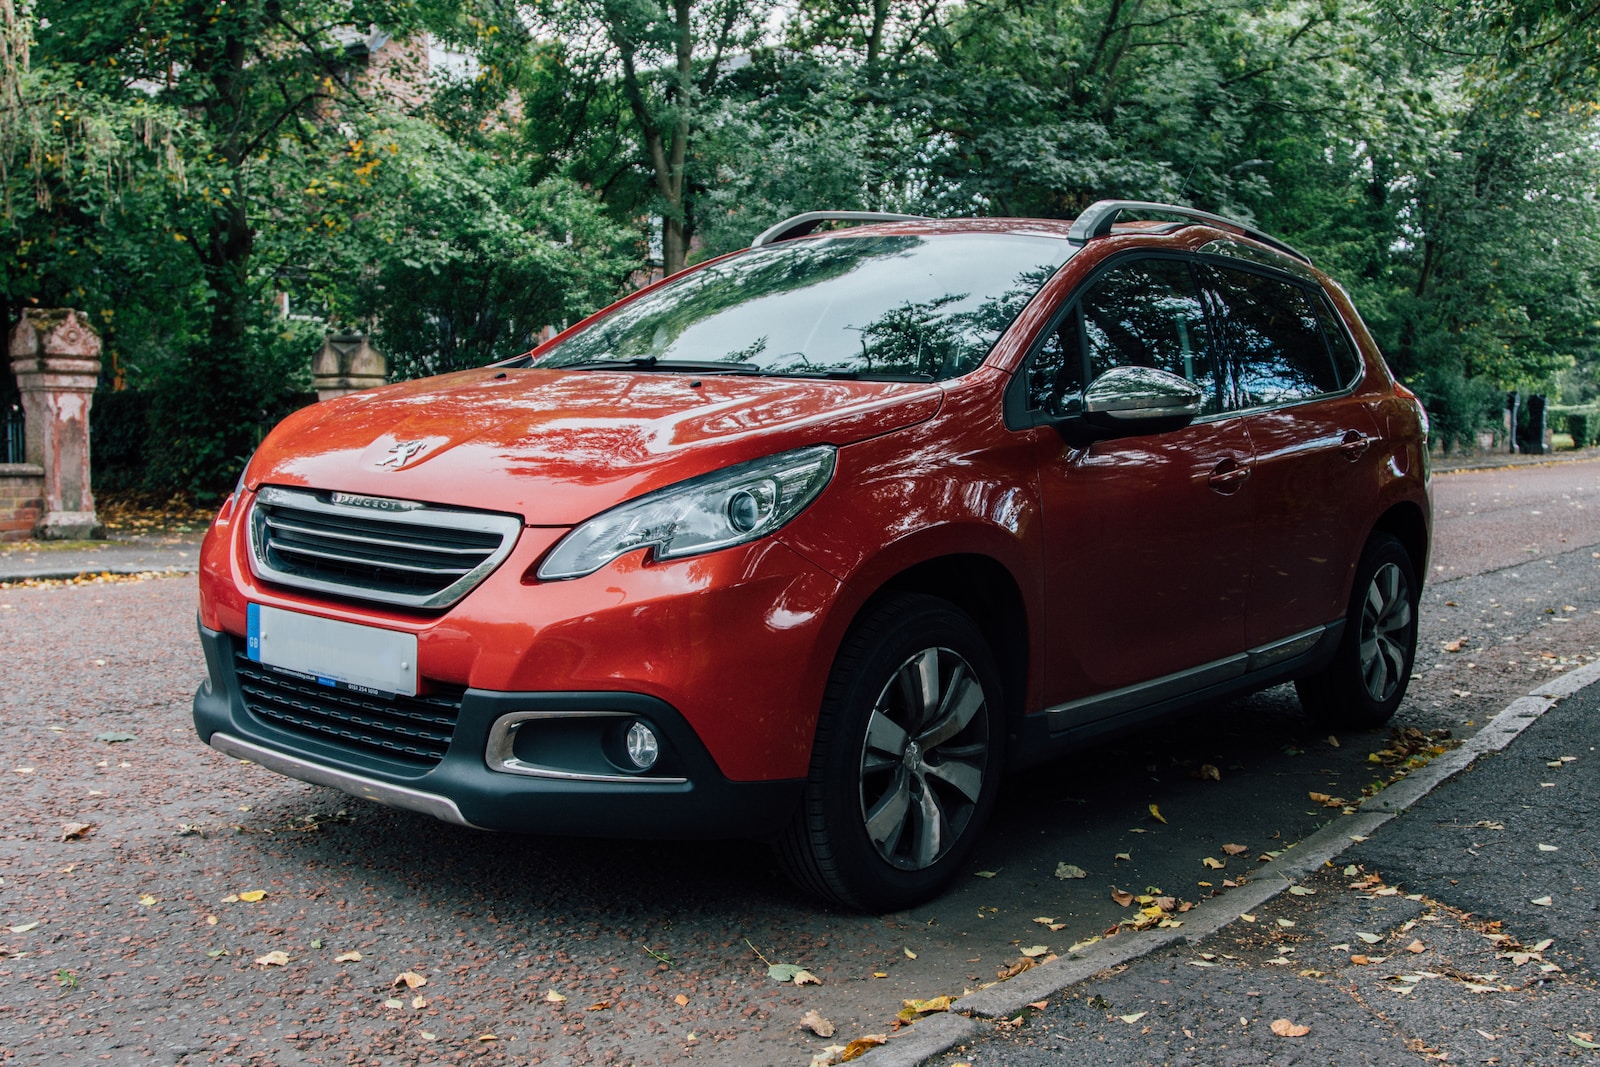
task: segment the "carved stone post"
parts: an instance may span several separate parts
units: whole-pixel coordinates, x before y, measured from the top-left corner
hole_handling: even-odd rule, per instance
[[[320,401],[384,384],[387,368],[386,358],[370,345],[366,336],[358,333],[329,335],[312,359],[313,383]]]
[[[96,516],[91,487],[89,414],[101,367],[101,342],[95,331],[73,309],[25,309],[9,340],[9,351],[25,414],[27,461],[44,469],[43,513],[34,527],[34,536],[43,539],[73,539],[98,536],[103,532]]]

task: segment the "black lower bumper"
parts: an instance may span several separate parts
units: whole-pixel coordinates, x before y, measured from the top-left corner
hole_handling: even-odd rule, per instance
[[[802,783],[796,780],[733,782],[723,776],[683,716],[661,700],[634,693],[513,693],[466,689],[447,749],[432,766],[408,765],[341,743],[337,737],[287,727],[250,711],[235,666],[237,638],[199,627],[209,677],[193,698],[195,725],[201,739],[219,750],[292,777],[393,806],[418,811],[458,824],[493,830],[602,837],[687,839],[768,836],[783,826],[796,810]],[[596,715],[628,715],[647,720],[661,736],[667,773],[628,775],[619,772],[603,775],[535,769],[527,774],[491,769],[487,754],[496,722],[532,713],[545,723],[592,721]]]

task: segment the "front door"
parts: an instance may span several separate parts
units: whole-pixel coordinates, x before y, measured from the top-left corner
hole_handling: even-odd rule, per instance
[[[1046,706],[1052,708],[1052,729],[1067,728],[1147,704],[1241,672],[1254,510],[1250,481],[1253,450],[1244,419],[1224,413],[1206,318],[1192,268],[1182,257],[1144,257],[1119,261],[1093,278],[1030,359],[1029,392],[1035,403],[1069,411],[1082,385],[1115,366],[1140,365],[1171,371],[1201,386],[1207,398],[1199,420],[1177,431],[1102,440],[1077,448],[1052,431],[1039,437],[1038,465],[1046,549],[1047,636]]]

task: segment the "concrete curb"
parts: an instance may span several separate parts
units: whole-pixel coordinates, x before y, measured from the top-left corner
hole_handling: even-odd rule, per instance
[[[950,1013],[929,1017],[855,1061],[865,1067],[917,1067],[986,1032],[975,1020],[1011,1019],[1032,1003],[1058,994],[1100,972],[1176,944],[1197,944],[1331,861],[1359,838],[1367,837],[1486,754],[1502,750],[1557,702],[1600,680],[1600,660],[1546,682],[1504,708],[1459,748],[1440,756],[1367,801],[1355,816],[1342,816],[1296,844],[1240,888],[1204,902],[1185,915],[1183,928],[1120,935],[1094,944],[1078,955],[1053,961],[953,1002]]]

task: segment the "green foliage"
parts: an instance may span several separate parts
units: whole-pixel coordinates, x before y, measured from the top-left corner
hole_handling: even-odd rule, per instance
[[[341,320],[373,323],[377,347],[390,357],[392,373],[403,378],[479,365],[532,348],[542,327],[566,323],[609,301],[637,261],[630,252],[633,233],[607,219],[597,199],[567,179],[553,177],[532,184],[527,167],[504,163],[454,142],[435,126],[395,117],[370,127],[348,150],[348,171],[337,183],[352,195],[326,194],[324,229],[291,257],[310,266],[302,289]]]
[[[245,326],[239,358],[225,358],[199,345],[157,365],[147,373],[144,385],[150,400],[144,456],[144,490],[183,490],[202,506],[219,500],[232,486],[249,457],[269,429],[289,413],[311,401],[308,353],[317,347],[323,333],[317,324],[267,320],[263,314]]]
[[[1585,448],[1600,444],[1600,405],[1582,406],[1552,406],[1547,409],[1547,420],[1554,431],[1571,435],[1575,448]]]
[[[82,307],[105,336],[107,384],[138,389],[140,401],[97,403],[106,479],[204,493],[224,491],[267,424],[305,398],[304,364],[328,325],[366,329],[401,377],[472,365],[529,348],[544,327],[568,323],[615,296],[642,259],[652,216],[660,220],[666,267],[737,248],[778,218],[819,207],[1068,218],[1099,197],[1173,200],[1255,222],[1303,250],[1349,289],[1397,371],[1425,397],[1440,441],[1457,448],[1498,427],[1505,390],[1540,391],[1582,405],[1600,392],[1600,125],[1600,26],[1582,6],[1551,0],[1479,0],[1447,7],[1327,0],[992,0],[799,0],[775,30],[768,0],[543,0],[521,7],[483,0],[0,0],[0,316],[30,304]],[[477,57],[468,75],[407,89],[405,64],[366,71],[364,49],[386,35],[420,42],[422,33]],[[279,292],[312,321],[275,321],[269,307]],[[896,361],[893,331],[872,341]],[[141,460],[129,435],[144,420]]]
[[[1446,363],[1426,371],[1414,379],[1411,386],[1418,395],[1429,415],[1433,441],[1444,453],[1469,452],[1477,447],[1479,433],[1491,432],[1497,441],[1504,437],[1503,418],[1506,409],[1505,394],[1490,380],[1483,378],[1468,378],[1460,368]]]
[[[295,306],[363,326],[394,347],[402,375],[464,365],[525,350],[542,326],[570,319],[608,300],[631,264],[616,249],[632,239],[603,218],[592,196],[556,177],[536,186],[527,166],[496,153],[493,125],[528,43],[516,11],[483,0],[247,0],[219,6],[186,0],[41,1],[18,11],[4,0],[6,15],[1,87],[12,107],[0,109],[4,240],[0,242],[0,308],[8,322],[24,304],[82,307],[104,334],[107,384],[138,390],[148,411],[142,487],[215,495],[230,486],[246,456],[274,421],[306,400],[308,365],[326,321],[276,321],[269,308],[283,291]],[[363,75],[364,49],[390,36],[422,33],[474,47],[479,75],[436,85],[415,117],[405,116],[408,53],[371,77]],[[110,465],[107,478],[132,482],[134,474]],[[356,36],[349,27],[384,26]]]

